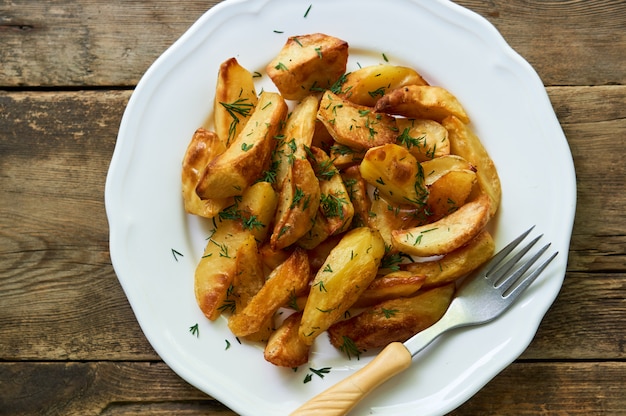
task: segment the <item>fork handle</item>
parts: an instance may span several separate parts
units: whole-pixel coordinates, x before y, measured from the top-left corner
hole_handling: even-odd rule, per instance
[[[401,342],[394,342],[389,344],[368,364],[350,376],[314,397],[293,412],[290,416],[340,416],[344,415],[369,393],[387,380],[406,369],[410,366],[412,358],[411,354]]]

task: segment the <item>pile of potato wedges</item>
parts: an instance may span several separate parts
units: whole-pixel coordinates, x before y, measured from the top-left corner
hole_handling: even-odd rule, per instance
[[[256,92],[255,79],[259,74],[242,67],[234,57],[224,62],[219,68],[211,126],[198,128],[188,145],[182,165],[182,189],[185,211],[211,220],[215,226],[195,271],[195,298],[204,315],[212,322],[223,315],[235,337],[265,344],[265,359],[278,366],[296,367],[307,362],[315,340],[325,332],[333,345],[352,357],[395,341],[403,341],[437,321],[445,312],[455,293],[455,283],[493,255],[494,242],[486,227],[498,209],[501,193],[497,169],[478,137],[473,133],[468,114],[454,95],[441,86],[430,85],[415,69],[384,63],[346,72],[349,50],[347,41],[317,33],[291,37],[264,70],[278,90]]]

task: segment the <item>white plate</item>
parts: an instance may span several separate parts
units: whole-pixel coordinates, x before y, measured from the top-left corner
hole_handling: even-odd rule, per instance
[[[193,273],[203,249],[206,228],[199,220],[183,213],[180,179],[181,160],[193,132],[210,115],[218,65],[233,55],[247,69],[260,72],[291,35],[322,32],[347,40],[352,48],[349,69],[385,61],[417,68],[430,83],[446,87],[459,98],[500,171],[504,196],[494,231],[498,247],[534,223],[560,253],[555,262],[512,309],[494,323],[445,335],[416,357],[411,368],[380,388],[357,407],[353,414],[408,415],[443,414],[459,406],[520,355],[532,339],[541,320],[558,293],[564,276],[575,208],[575,175],[569,148],[540,79],[528,63],[515,53],[486,19],[447,1],[387,0],[271,0],[227,1],[212,8],[151,66],[136,88],[124,115],[106,183],[105,201],[110,227],[110,251],[113,265],[144,333],[160,357],[185,380],[243,415],[286,415],[297,406],[371,360],[371,355],[349,361],[331,348],[324,336],[319,339],[309,366],[303,366],[296,372],[266,363],[259,346],[239,344],[229,332],[224,320],[208,323],[196,305],[193,293]],[[303,382],[310,368],[333,367],[328,376]],[[200,336],[193,336],[188,329],[198,323]],[[267,89],[274,89],[265,76],[261,83]]]

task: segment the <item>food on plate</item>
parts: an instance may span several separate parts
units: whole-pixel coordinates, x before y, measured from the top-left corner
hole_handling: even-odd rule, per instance
[[[196,192],[196,187],[207,164],[214,158],[225,151],[226,147],[218,136],[213,132],[199,127],[195,132],[187,148],[182,165],[182,188],[184,208],[188,213],[208,218],[212,218],[218,214],[221,210],[232,203],[232,199],[226,198],[219,198],[215,199],[209,198],[201,199]]]
[[[301,100],[312,93],[327,90],[345,73],[348,57],[348,43],[338,38],[319,33],[290,37],[279,53],[266,67],[266,72],[284,98],[288,100]]]
[[[384,243],[377,230],[366,227],[359,227],[348,232],[331,251],[326,260],[313,279],[303,314],[300,326],[300,337],[305,344],[311,345],[317,336],[323,332],[342,316],[354,304],[375,278],[385,250]]]
[[[214,117],[215,131],[219,138],[223,141],[224,145],[228,145],[233,139],[237,137],[256,106],[258,99],[254,83],[253,74],[238,63],[237,59],[233,57],[222,63],[219,70],[214,101]]]
[[[279,94],[271,92],[262,92],[254,111],[242,130],[222,154],[217,156],[208,163],[196,188],[197,195],[203,198],[222,198],[232,196],[241,195],[245,189],[256,181],[261,173],[269,166],[272,151],[275,145],[275,140],[287,114],[287,105],[284,100]]]
[[[314,342],[327,333],[330,343],[350,356],[397,341],[403,341],[437,321],[444,314],[454,295],[456,282],[488,260],[494,252],[494,241],[486,227],[496,212],[502,195],[496,167],[469,123],[469,117],[456,97],[442,86],[430,85],[415,69],[387,63],[362,67],[347,74],[348,42],[320,33],[290,37],[265,70],[278,92],[263,88],[257,96],[256,77],[233,57],[219,67],[212,122],[194,132],[183,158],[181,175],[184,207],[189,214],[209,218],[212,230],[195,271],[194,288],[198,305],[208,320],[227,319],[230,331],[240,339],[264,344],[264,359],[280,367],[296,367],[307,363]]]
[[[430,326],[439,320],[446,311],[453,297],[455,284],[451,283],[446,285],[426,290],[412,297],[402,297],[385,301],[366,309],[357,315],[346,320],[340,321],[331,326],[328,331],[331,344],[340,349],[352,348],[353,352],[357,354],[365,350],[383,347],[389,343],[389,339],[404,342],[416,333]]]
[[[490,200],[486,196],[482,195],[473,200],[464,204],[454,211],[438,221],[406,229],[392,231],[392,239],[394,248],[401,252],[416,256],[425,257],[443,255],[463,246],[479,233],[486,225],[489,219]]]
[[[324,125],[330,134],[337,143],[356,149],[367,149],[377,146],[396,142],[398,130],[395,118],[383,113],[375,113],[372,108],[358,105],[340,97],[330,91],[325,91],[323,95],[319,106],[318,118]]]
[[[477,179],[479,184],[478,191],[487,194],[491,200],[490,211],[490,215],[493,217],[499,205],[501,198],[501,185],[498,173],[494,163],[478,137],[469,127],[458,118],[453,116],[448,116],[441,122],[449,132],[451,144],[451,151],[470,162],[477,170]]]
[[[469,118],[464,109],[456,97],[447,90],[439,86],[423,85],[409,85],[393,90],[386,94],[377,101],[375,106],[375,110],[380,113],[385,113],[402,116],[409,118],[432,119],[430,120],[440,121],[449,116],[455,116],[464,123],[469,123]]]
[[[412,68],[387,64],[380,64],[363,67],[347,74],[339,92],[340,96],[356,104],[370,107],[374,107],[379,98],[383,96],[388,92],[407,85],[429,85],[416,70]]]

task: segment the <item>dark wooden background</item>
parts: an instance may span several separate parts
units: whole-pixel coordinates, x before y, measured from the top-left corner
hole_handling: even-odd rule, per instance
[[[234,415],[229,409],[184,382],[159,359],[141,332],[113,270],[108,251],[108,230],[103,201],[104,184],[122,113],[136,83],[150,64],[216,1],[28,0],[0,0],[0,415],[96,415],[175,414]],[[601,415],[626,414],[626,220],[625,146],[626,131],[626,1],[595,0],[547,1],[464,0],[457,2],[488,18],[501,32],[508,42],[535,67],[544,82],[570,146],[577,171],[578,205],[566,278],[561,292],[526,352],[453,415]],[[542,169],[529,160],[528,169]]]

